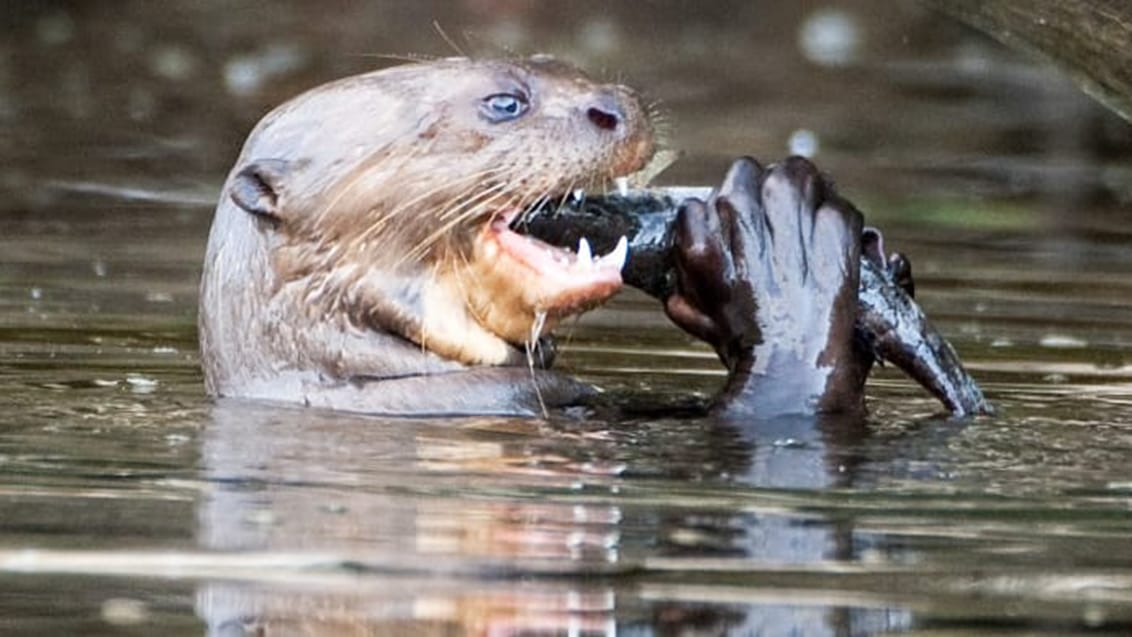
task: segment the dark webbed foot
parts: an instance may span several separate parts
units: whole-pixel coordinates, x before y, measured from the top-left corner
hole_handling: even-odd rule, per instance
[[[750,158],[735,161],[720,189],[706,202],[687,200],[676,220],[674,257],[678,289],[666,300],[666,312],[677,325],[712,345],[729,372],[728,383],[718,402],[721,409],[767,416],[788,413],[857,410],[863,406],[863,388],[869,357],[861,355],[854,338],[861,243],[862,217],[850,203],[840,198],[809,161],[796,157],[764,169]]]

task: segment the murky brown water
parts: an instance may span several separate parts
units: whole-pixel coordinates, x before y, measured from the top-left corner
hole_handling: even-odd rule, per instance
[[[537,3],[518,0],[465,0],[453,3],[297,3],[4,2],[0,36],[0,634],[102,634],[851,635],[1128,634],[1132,626],[1132,325],[1132,251],[1127,246],[1132,131],[1053,74],[909,3],[858,0],[833,3]],[[920,301],[953,340],[1003,415],[995,419],[949,423],[921,391],[887,369],[871,383],[873,415],[865,432],[793,421],[758,427],[659,416],[614,423],[562,413],[549,420],[391,420],[205,401],[196,357],[195,293],[212,200],[243,136],[264,109],[305,86],[384,63],[369,54],[450,53],[431,21],[474,51],[551,51],[636,85],[663,102],[684,160],[664,179],[688,184],[713,182],[733,155],[782,156],[805,129],[819,141],[818,161],[916,263]],[[722,378],[713,357],[672,329],[650,300],[628,295],[575,325],[561,360],[572,372],[639,401],[711,393]]]

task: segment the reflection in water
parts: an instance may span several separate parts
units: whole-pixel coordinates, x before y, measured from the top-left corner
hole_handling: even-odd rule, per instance
[[[383,421],[329,413],[226,402],[216,406],[204,435],[202,458],[210,487],[200,506],[200,541],[208,550],[330,554],[340,559],[341,571],[324,579],[315,574],[278,585],[205,583],[199,593],[199,610],[215,634],[224,635],[235,626],[267,628],[268,634],[295,629],[401,630],[408,634],[442,634],[456,626],[469,634],[617,634],[618,627],[698,624],[704,629],[816,635],[860,634],[908,625],[907,612],[829,607],[799,598],[802,604],[768,601],[751,606],[695,603],[696,587],[650,586],[650,554],[693,564],[700,558],[741,558],[753,572],[766,565],[782,568],[856,561],[872,545],[868,537],[856,537],[852,522],[783,508],[757,507],[742,512],[695,506],[688,509],[620,504],[621,476],[634,474],[633,463],[619,461],[637,447],[655,444],[644,429],[631,439],[618,436],[602,422],[469,421],[460,424],[422,420]],[[747,487],[774,489],[852,488],[864,428],[858,423],[788,417],[754,427],[722,422],[671,422],[692,446],[728,439],[717,469]],[[481,585],[455,584],[448,578],[483,578]],[[617,424],[623,434],[632,423]]]

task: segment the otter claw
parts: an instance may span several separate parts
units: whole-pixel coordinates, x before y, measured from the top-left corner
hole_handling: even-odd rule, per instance
[[[903,253],[893,253],[888,260],[888,269],[893,280],[910,298],[915,298],[915,285],[912,272],[912,266],[910,261]]]
[[[870,261],[896,285],[900,288],[911,298],[915,298],[915,287],[910,260],[901,253],[894,253],[890,256],[886,256],[883,234],[876,227],[865,227],[862,231],[861,240],[862,256]]]

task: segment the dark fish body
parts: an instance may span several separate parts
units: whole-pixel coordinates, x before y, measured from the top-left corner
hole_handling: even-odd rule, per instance
[[[587,238],[595,254],[605,254],[613,249],[622,235],[629,240],[629,259],[621,271],[624,282],[660,300],[666,299],[674,289],[673,273],[670,252],[672,241],[672,227],[680,201],[689,197],[705,198],[711,191],[707,189],[689,188],[686,195],[677,200],[675,193],[682,190],[635,190],[623,195],[588,196],[581,200],[572,199],[547,203],[522,216],[514,225],[518,230],[553,245],[575,249],[580,239]]]
[[[712,192],[707,188],[666,188],[575,198],[547,203],[531,211],[514,224],[519,230],[554,245],[574,248],[584,236],[598,255],[612,250],[622,235],[629,239],[629,259],[621,274],[625,282],[662,301],[674,291],[674,272],[670,254],[673,224],[681,202],[692,197],[706,200]],[[895,270],[883,259],[870,258],[863,250],[858,295],[859,310],[857,324],[858,337],[872,349],[878,359],[894,364],[922,385],[957,416],[992,413],[975,380],[964,369],[954,349],[934,327],[900,282]]]
[[[868,342],[879,359],[893,363],[939,399],[954,415],[961,416],[993,413],[992,409],[975,380],[965,370],[954,348],[931,323],[919,306],[894,279],[891,271],[871,259],[862,257],[858,293],[857,334]]]

